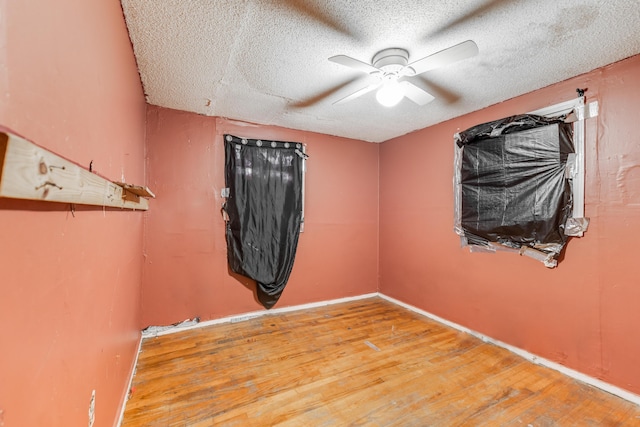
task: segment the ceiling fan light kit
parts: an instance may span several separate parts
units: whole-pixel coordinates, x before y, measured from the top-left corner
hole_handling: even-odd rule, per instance
[[[398,48],[389,48],[379,52],[372,58],[372,65],[381,71],[383,84],[376,93],[376,98],[379,103],[386,107],[392,107],[398,104],[404,98],[405,94],[404,88],[399,82],[400,72],[407,66],[409,54],[406,50]]]
[[[405,95],[405,91],[403,86],[399,83],[397,79],[390,79],[384,83],[376,93],[376,98],[378,102],[382,105],[386,107],[392,107],[396,105],[403,99]]]
[[[377,83],[369,84],[353,93],[334,102],[334,104],[341,104],[357,98],[377,88],[376,97],[377,101],[383,106],[390,107],[397,105],[405,96],[418,105],[422,106],[432,101],[434,97],[422,88],[412,82],[411,78],[428,71],[477,55],[478,48],[475,42],[468,40],[413,62],[409,64],[409,52],[401,48],[390,48],[382,50],[374,55],[370,64],[361,61],[345,55],[335,55],[328,60],[349,67],[368,74],[378,79]]]

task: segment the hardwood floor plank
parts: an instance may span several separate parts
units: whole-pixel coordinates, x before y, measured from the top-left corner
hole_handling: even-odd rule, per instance
[[[263,316],[239,322],[213,325],[144,340],[133,383],[133,391],[126,407],[123,426],[463,426],[533,426],[640,425],[640,407],[528,361],[505,350],[445,326],[379,298],[372,298],[302,311]]]

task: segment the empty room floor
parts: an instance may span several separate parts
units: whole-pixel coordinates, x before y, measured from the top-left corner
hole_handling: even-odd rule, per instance
[[[292,312],[267,315],[237,322],[222,323],[144,339],[122,426],[502,426],[619,426],[640,425],[640,406],[575,380],[551,369],[534,364],[506,350],[446,326],[378,297]]]

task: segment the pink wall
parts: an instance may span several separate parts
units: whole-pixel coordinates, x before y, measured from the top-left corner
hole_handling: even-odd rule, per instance
[[[636,393],[640,393],[640,342],[639,315],[640,287],[635,269],[637,240],[640,234],[640,141],[638,134],[640,87],[640,55],[632,58],[459,118],[383,143],[380,150],[380,290],[384,293],[452,321]],[[586,216],[591,218],[591,225],[584,238],[570,240],[565,258],[556,269],[550,270],[532,259],[504,253],[494,255],[473,253],[460,247],[459,238],[453,231],[453,134],[479,123],[533,110],[573,98],[577,87],[587,88],[587,101],[598,100],[601,115],[587,122]]]
[[[260,126],[149,106],[147,131],[149,184],[158,196],[146,216],[145,229],[145,257],[143,287],[143,325],[164,325],[198,316],[203,320],[263,309],[254,298],[254,285],[250,280],[230,273],[227,266],[224,224],[220,212],[222,201],[220,191],[224,186],[224,157],[223,134],[230,133],[242,137],[306,142],[309,156],[306,189],[306,227],[300,238],[295,263],[288,283],[276,307],[281,307],[376,292],[378,280],[378,145],[312,133],[267,126]]]
[[[140,326],[140,286],[142,270],[142,212],[77,207],[74,218],[66,204],[0,199],[0,425],[13,426],[87,426],[91,392],[96,389],[96,426],[113,425],[117,419],[136,351]],[[38,144],[88,168],[90,161],[101,175],[134,183],[144,183],[145,102],[119,1],[56,0],[0,0],[0,124],[10,128]]]
[[[249,280],[228,273],[220,193],[224,183],[222,134],[227,132],[246,137],[300,141],[308,145],[306,228],[300,239],[296,264],[278,307],[375,292],[379,287],[384,293],[491,336],[635,392],[640,393],[640,335],[637,328],[640,288],[633,272],[635,241],[640,231],[640,147],[637,136],[640,56],[510,101],[379,145],[306,132],[236,122],[145,106],[137,70],[118,1],[45,0],[0,1],[0,124],[67,158],[87,166],[92,160],[96,171],[107,177],[148,184],[158,195],[148,213],[78,207],[74,218],[67,205],[0,199],[0,281],[3,290],[0,300],[0,425],[49,426],[86,425],[91,390],[96,390],[96,426],[112,425],[117,420],[142,325],[171,323],[199,315],[204,320],[260,309]],[[542,107],[575,96],[575,87],[588,87],[588,99],[600,101],[601,115],[588,123],[586,214],[593,220],[585,238],[570,241],[565,259],[556,270],[548,270],[535,261],[508,254],[484,255],[461,249],[452,228],[452,134],[485,121]],[[145,131],[147,135],[147,172],[145,177]]]

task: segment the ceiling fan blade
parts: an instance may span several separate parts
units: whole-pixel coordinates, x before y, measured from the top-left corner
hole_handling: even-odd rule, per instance
[[[400,83],[404,89],[406,97],[415,103],[421,106],[425,105],[436,98],[421,88],[408,81],[402,81]]]
[[[454,104],[460,99],[460,95],[444,87],[429,80],[423,75],[417,76],[411,78],[411,83],[417,86],[423,90],[433,95],[437,98],[439,102],[443,102],[447,104]]]
[[[293,11],[302,16],[318,22],[320,24],[349,37],[354,37],[354,35],[347,25],[331,13],[331,9],[324,4],[308,0],[273,0],[273,3],[279,4],[280,6],[292,9]]]
[[[330,57],[329,61],[361,71],[369,74],[376,73],[380,73],[381,71],[371,65],[345,55],[335,55],[337,56]]]
[[[314,96],[291,104],[292,107],[297,108],[305,108],[310,107],[322,102],[326,99],[331,99],[337,96],[343,96],[342,93],[350,93],[355,88],[363,87],[363,79],[368,80],[367,76],[360,77],[356,77],[337,86],[328,89]]]
[[[500,9],[504,9],[512,4],[517,3],[515,0],[489,0],[484,2],[481,6],[469,10],[463,15],[452,21],[447,23],[442,27],[431,32],[426,38],[427,40],[432,39],[439,35],[444,34],[459,26],[467,24],[472,21],[477,20],[488,14],[495,12],[501,13]]]
[[[475,56],[479,51],[476,43],[471,40],[466,41],[461,43],[440,51],[407,65],[408,72],[403,73],[409,75],[416,75],[465,59]],[[411,69],[416,72],[414,74],[410,73]]]
[[[370,84],[352,93],[351,94],[336,101],[332,104],[335,105],[342,104],[357,98],[365,94],[374,90],[379,87],[383,83],[379,82],[375,82],[377,83]]]

